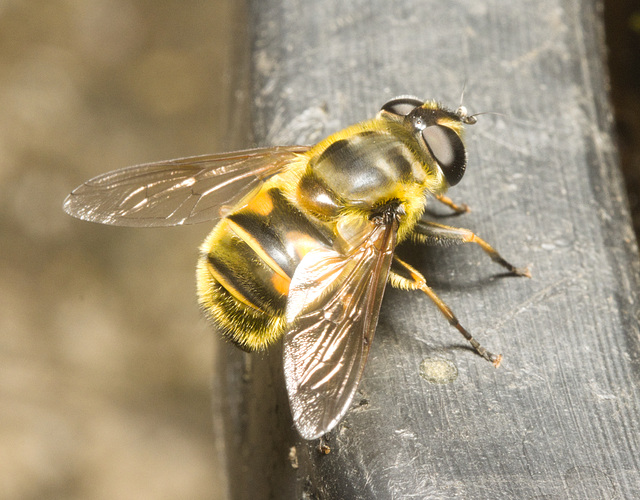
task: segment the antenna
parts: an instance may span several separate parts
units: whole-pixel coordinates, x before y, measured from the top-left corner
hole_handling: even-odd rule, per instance
[[[466,88],[467,83],[467,79],[465,79],[463,83],[463,87],[462,88],[460,97],[459,108],[463,108],[463,101],[464,95]]]
[[[477,123],[477,116],[482,113],[475,114],[469,116],[467,108],[463,105],[463,101],[464,95],[466,88],[467,80],[465,79],[461,93],[459,106],[456,111],[456,113],[460,119],[463,123],[471,125]]]

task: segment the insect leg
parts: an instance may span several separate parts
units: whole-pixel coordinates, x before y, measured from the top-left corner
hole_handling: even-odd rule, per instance
[[[442,195],[435,195],[435,198],[442,203],[450,208],[455,212],[459,214],[465,213],[470,211],[470,207],[466,204],[456,204],[452,199],[445,195],[441,194]]]
[[[480,344],[461,324],[453,312],[437,295],[426,283],[425,278],[418,271],[408,264],[395,256],[389,278],[392,286],[404,289],[419,290],[425,293],[435,304],[453,327],[454,327],[463,335],[480,356],[489,361],[497,368],[502,360],[502,355],[497,355],[489,351]]]
[[[468,229],[460,228],[439,224],[433,222],[421,220],[414,226],[413,238],[419,242],[428,244],[443,245],[467,243],[475,243],[495,262],[508,270],[516,276],[532,277],[527,267],[517,268],[503,258],[492,246]]]

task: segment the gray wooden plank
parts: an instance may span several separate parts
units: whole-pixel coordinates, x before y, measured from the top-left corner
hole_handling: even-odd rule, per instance
[[[230,399],[226,421],[232,489],[236,498],[409,498],[640,498],[640,342],[638,318],[638,256],[612,140],[599,3],[570,0],[445,2],[321,1],[263,0],[251,3],[253,98],[252,125],[258,144],[311,143],[351,123],[373,116],[388,98],[404,93],[438,99],[456,108],[465,81],[465,103],[472,112],[493,111],[504,115],[484,115],[468,132],[469,167],[465,178],[449,195],[472,206],[471,214],[439,220],[473,229],[517,264],[531,266],[533,280],[508,278],[475,247],[405,248],[402,252],[483,344],[506,357],[497,371],[472,352],[425,296],[388,288],[372,350],[354,406],[329,438],[330,455],[318,454],[315,443],[302,442],[292,429],[281,374],[281,353],[277,348],[261,356],[226,352],[226,371],[220,377]],[[449,384],[432,384],[419,374],[422,362],[446,360],[457,369],[457,378]]]

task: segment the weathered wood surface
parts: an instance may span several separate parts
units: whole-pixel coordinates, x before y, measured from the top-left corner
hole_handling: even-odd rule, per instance
[[[611,136],[611,116],[607,100],[602,26],[597,3],[557,0],[514,2],[507,0],[465,2],[409,1],[404,2],[259,0],[251,5],[253,101],[251,120],[257,144],[311,143],[349,124],[372,116],[388,98],[405,93],[435,99],[456,107],[466,81],[465,103],[471,112],[494,111],[503,115],[484,115],[468,132],[469,165],[465,178],[449,195],[472,206],[471,214],[438,219],[474,230],[517,264],[531,266],[532,280],[507,277],[478,249],[471,246],[444,248],[405,247],[403,253],[483,344],[505,356],[498,370],[472,352],[424,294],[387,289],[374,344],[354,406],[328,440],[332,452],[324,457],[316,451],[317,442],[302,442],[292,429],[282,378],[280,352],[249,356],[229,350],[222,381],[228,397],[227,442],[233,498],[415,498],[511,499],[516,498],[640,498],[640,331],[638,319],[638,258]],[[421,363],[433,358],[450,362],[457,370],[457,378],[448,384],[432,384],[420,375]]]

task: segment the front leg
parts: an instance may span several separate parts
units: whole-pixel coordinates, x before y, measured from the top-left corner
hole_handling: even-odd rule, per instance
[[[450,198],[443,194],[435,195],[435,198],[440,202],[452,209],[456,214],[460,214],[465,213],[470,211],[470,207],[466,204],[457,204]]]
[[[504,259],[492,246],[469,230],[435,223],[430,221],[420,220],[414,228],[411,236],[414,241],[431,245],[441,245],[445,246],[450,244],[475,243],[495,262],[508,270],[516,276],[532,277],[527,267],[519,268],[514,266]]]

